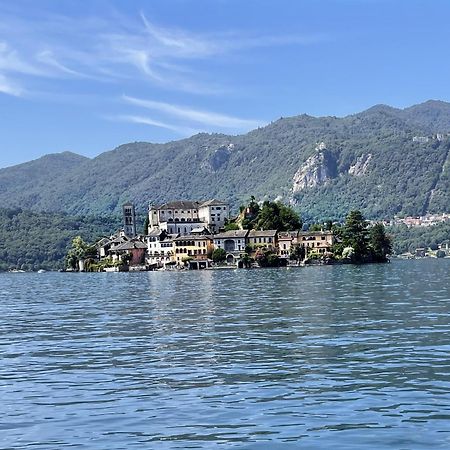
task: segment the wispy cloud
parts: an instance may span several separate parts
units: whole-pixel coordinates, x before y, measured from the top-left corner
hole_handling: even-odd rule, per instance
[[[193,95],[219,96],[232,91],[226,82],[222,82],[215,63],[225,66],[232,61],[235,65],[241,56],[248,57],[254,49],[290,45],[309,45],[324,39],[324,35],[277,35],[250,33],[246,31],[231,31],[195,32],[154,22],[143,12],[138,12],[132,17],[118,12],[111,7],[94,16],[71,16],[50,12],[37,7],[23,15],[20,6],[0,3],[0,92],[11,96],[24,96],[60,102],[75,96],[84,101],[90,96],[91,102],[106,110],[111,107],[112,99],[117,99],[119,92],[144,92],[143,96],[152,94],[153,98],[167,98],[166,94],[182,91],[184,97],[191,97],[187,104],[194,105]],[[262,125],[264,121],[246,118],[191,106],[126,95],[122,97],[122,111],[114,116],[116,120],[162,128],[184,136],[202,131],[239,133]],[[144,113],[136,112],[136,108],[146,109]],[[109,83],[110,89],[104,89],[104,83]]]
[[[41,76],[45,73],[40,70],[32,64],[31,64],[21,57],[18,51],[14,49],[5,41],[0,41],[0,71],[4,73],[19,73],[28,75]]]
[[[85,77],[85,75],[79,72],[68,67],[57,60],[53,52],[49,50],[45,50],[36,54],[36,60],[56,70],[66,74],[78,77]]]
[[[21,87],[9,80],[4,76],[0,73],[0,92],[6,94],[19,97],[23,95],[24,91]]]
[[[146,100],[128,96],[123,96],[124,100],[131,104],[153,110],[173,116],[183,120],[190,121],[201,124],[208,127],[213,127],[222,129],[245,130],[258,127],[263,124],[263,121],[257,120],[243,119],[238,117],[221,114],[214,112],[189,108],[183,106],[150,100]]]
[[[198,133],[202,130],[200,130],[193,128],[175,125],[158,120],[156,120],[150,117],[130,115],[119,115],[110,119],[115,120],[124,121],[138,124],[142,124],[170,130],[182,136],[190,136],[194,134]]]
[[[104,77],[118,81],[126,79],[134,79],[140,82],[146,81],[160,88],[204,95],[223,94],[231,89],[211,80],[209,73],[199,68],[195,61],[219,58],[229,54],[233,55],[257,48],[291,45],[307,45],[324,39],[324,35],[250,35],[244,32],[227,31],[198,33],[187,30],[154,23],[142,11],[133,17],[125,16],[112,9],[103,11],[101,16],[73,17],[47,12],[37,7],[28,18],[18,7],[2,4],[0,8],[0,74],[17,73],[29,77],[56,77],[60,78],[75,77],[100,79]]]

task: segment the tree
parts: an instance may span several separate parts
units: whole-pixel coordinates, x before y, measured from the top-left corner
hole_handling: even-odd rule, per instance
[[[224,249],[220,248],[216,248],[213,252],[212,254],[212,258],[215,263],[220,263],[225,261],[226,259],[226,252]]]
[[[146,235],[148,234],[149,222],[149,218],[148,214],[146,214],[143,227],[143,234]]]
[[[311,224],[308,229],[308,231],[313,232],[322,231],[323,227],[321,224],[317,223],[313,224]]]
[[[354,251],[351,259],[355,262],[361,262],[368,257],[370,253],[369,248],[369,240],[368,225],[362,214],[359,210],[354,210],[349,213],[341,232],[342,239],[344,247],[352,247]]]
[[[275,229],[279,231],[284,231],[297,230],[302,227],[302,223],[298,214],[290,207],[279,202],[275,202],[265,201],[256,218],[255,223],[256,223],[255,228],[264,230]]]
[[[83,263],[87,256],[89,248],[88,244],[80,237],[82,236],[76,236],[72,241],[71,247],[67,255],[66,260],[69,268],[83,270]]]
[[[282,262],[278,255],[267,249],[258,248],[255,253],[255,260],[260,267],[277,267],[286,262],[284,261]]]
[[[380,223],[376,223],[370,230],[369,237],[370,235],[370,246],[372,254],[373,260],[376,262],[387,262],[388,260],[387,256],[392,253],[392,245],[390,237],[386,235],[384,225]]]
[[[239,230],[240,229],[238,225],[234,222],[227,222],[224,227],[225,231]]]
[[[293,245],[295,246],[291,246],[289,258],[292,260],[303,261],[304,258],[306,253],[304,245]]]
[[[242,266],[245,268],[250,268],[252,264],[253,260],[249,255],[247,252],[243,254],[241,258]]]

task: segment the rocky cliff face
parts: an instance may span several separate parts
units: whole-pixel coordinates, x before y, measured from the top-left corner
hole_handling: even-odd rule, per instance
[[[217,172],[225,166],[229,160],[231,155],[234,148],[234,144],[230,143],[230,144],[221,146],[216,150],[209,159],[208,162],[209,167],[213,172]]]
[[[368,153],[370,154],[364,154],[358,157],[356,161],[353,165],[351,165],[348,171],[349,174],[358,177],[360,177],[366,174],[370,162],[372,158],[372,154]]]
[[[316,148],[316,152],[305,161],[299,168],[295,174],[292,181],[292,193],[294,194],[307,188],[315,187],[323,184],[327,181],[335,177],[337,173],[335,157],[327,149],[323,143],[320,143]]]

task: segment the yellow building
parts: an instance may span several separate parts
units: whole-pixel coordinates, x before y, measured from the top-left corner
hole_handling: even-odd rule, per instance
[[[248,233],[247,240],[248,244],[255,249],[259,247],[265,248],[269,250],[276,251],[278,243],[278,235],[277,230],[252,230]]]
[[[331,252],[333,245],[335,241],[334,235],[332,231],[313,231],[311,232],[299,232],[297,240],[298,245],[303,245],[306,250],[306,255],[312,252],[322,254],[327,252]]]
[[[177,264],[181,265],[190,260],[205,261],[212,257],[213,245],[212,237],[205,235],[191,235],[182,236],[178,237],[173,240],[173,259]]]

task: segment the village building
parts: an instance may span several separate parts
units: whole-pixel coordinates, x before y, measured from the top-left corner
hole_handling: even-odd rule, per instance
[[[177,237],[177,234],[169,234],[164,230],[153,229],[146,237],[147,245],[147,264],[156,268],[160,268],[173,263],[173,239]]]
[[[294,246],[298,245],[298,231],[288,231],[284,232],[278,232],[278,247],[279,251],[278,252],[279,256],[285,258],[289,258],[289,257]]]
[[[147,245],[138,238],[134,238],[120,244],[109,250],[109,252],[114,262],[115,261],[123,261],[126,254],[129,266],[135,266],[144,264],[145,260],[145,254],[147,249]]]
[[[332,231],[309,231],[305,232],[298,232],[297,245],[304,245],[306,252],[306,256],[310,253],[317,253],[322,254],[327,253],[332,251],[332,247],[335,241],[334,235]]]
[[[232,230],[220,233],[213,236],[214,249],[218,248],[222,248],[226,253],[226,262],[229,264],[237,264],[242,257],[245,252],[247,241],[248,230]]]
[[[194,229],[204,227],[214,233],[219,231],[224,225],[229,216],[229,208],[228,203],[213,199],[204,202],[192,201],[175,201],[166,203],[160,206],[150,206],[149,211],[149,232],[157,229],[164,230],[169,234],[175,234],[186,235],[191,234]]]
[[[278,241],[278,234],[277,230],[250,230],[248,234],[247,239],[248,244],[253,248],[257,248],[258,247],[273,251],[277,251]]]
[[[176,264],[180,266],[193,261],[200,261],[204,263],[201,265],[197,265],[197,268],[201,268],[201,266],[209,267],[209,261],[211,257],[213,249],[213,241],[210,235],[191,234],[184,236],[180,236],[173,239],[173,257]]]
[[[202,203],[198,209],[199,220],[213,233],[218,233],[225,225],[226,221],[229,217],[229,207],[227,203],[214,199]]]

